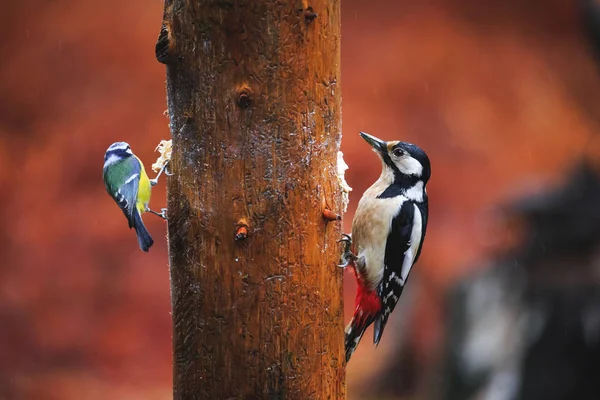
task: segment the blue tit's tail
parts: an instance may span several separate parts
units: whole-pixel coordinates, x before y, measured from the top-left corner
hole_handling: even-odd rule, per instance
[[[133,215],[133,222],[132,226],[136,231],[137,238],[138,240],[139,246],[143,251],[147,252],[154,242],[151,236],[145,227],[139,212],[136,210],[134,210]]]

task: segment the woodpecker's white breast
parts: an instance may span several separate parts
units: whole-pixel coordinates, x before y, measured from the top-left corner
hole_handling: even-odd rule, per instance
[[[416,223],[413,224],[410,247],[405,254],[405,259],[402,269],[402,277],[405,281],[420,245],[422,228],[420,209],[411,203],[404,204],[409,200],[422,201],[423,197],[423,184],[420,180],[414,187],[408,189],[405,194],[387,198],[377,198],[389,185],[388,181],[380,179],[365,192],[358,205],[352,224],[352,238],[356,254],[359,259],[364,258],[364,269],[357,271],[371,289],[376,289],[383,278],[385,253],[387,240],[393,219],[400,211],[403,206],[415,207],[415,217]]]

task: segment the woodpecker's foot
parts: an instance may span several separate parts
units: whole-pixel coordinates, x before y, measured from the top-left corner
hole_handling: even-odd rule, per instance
[[[170,162],[166,162],[159,171],[155,178],[154,179],[150,179],[150,182],[151,186],[154,186],[158,184],[159,177],[160,177],[163,172],[168,176],[171,176],[172,174],[168,172],[167,167],[169,163]]]
[[[346,234],[342,234],[342,238],[336,242],[343,242],[344,246],[342,254],[340,259],[341,264],[338,264],[338,267],[344,268],[348,266],[349,264],[353,263],[357,260],[357,256],[351,252],[352,239],[350,235]]]
[[[162,208],[160,213],[154,211],[148,208],[146,208],[146,211],[158,216],[165,220],[169,219],[167,217],[167,208]]]

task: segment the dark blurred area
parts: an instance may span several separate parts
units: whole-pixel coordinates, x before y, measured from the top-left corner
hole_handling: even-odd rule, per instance
[[[561,187],[510,205],[506,211],[508,216],[525,223],[525,232],[521,242],[513,251],[497,258],[481,272],[462,280],[450,293],[446,302],[446,352],[440,373],[445,382],[442,399],[600,399],[600,382],[595,375],[600,369],[600,289],[598,285],[600,253],[600,174],[588,161],[576,166]]]
[[[600,68],[600,2],[589,0],[504,1],[432,0],[425,2],[344,0],[342,6],[343,152],[350,168],[345,177],[353,188],[343,228],[348,232],[360,194],[379,176],[379,161],[357,134],[360,129],[385,139],[403,139],[424,147],[432,160],[433,174],[429,185],[430,223],[421,259],[377,349],[364,340],[348,367],[349,399],[599,399],[600,389],[594,371],[598,371],[600,338],[599,244],[600,236]],[[4,228],[0,230],[0,399],[171,399],[171,330],[168,264],[164,222],[149,215],[144,219],[156,242],[148,255],[141,252],[121,213],[104,191],[101,176],[103,152],[115,140],[127,140],[148,168],[156,157],[155,146],[169,135],[165,115],[164,67],[153,56],[164,5],[159,1],[31,1],[3,3],[0,75],[0,211]],[[354,308],[354,277],[346,274],[346,319]],[[153,191],[153,209],[165,206],[164,185]]]

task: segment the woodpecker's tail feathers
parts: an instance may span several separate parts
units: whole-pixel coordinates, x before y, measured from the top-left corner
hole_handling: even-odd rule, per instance
[[[373,342],[376,346],[378,345],[383,333],[387,319],[385,321],[383,315],[378,315],[374,322],[374,338]]]
[[[396,285],[391,285],[392,289],[384,293],[382,290],[383,286],[381,285],[378,292],[381,299],[382,297],[382,307],[380,312],[374,322],[374,332],[373,343],[377,346],[379,343],[383,334],[384,329],[388,321],[389,316],[395,308],[398,300],[402,294],[404,286]]]
[[[133,227],[136,231],[136,233],[140,249],[145,252],[147,252],[154,242],[151,236],[145,227],[141,218],[140,214],[136,209],[133,213]]]
[[[376,291],[365,286],[359,278],[357,287],[356,306],[354,316],[346,328],[345,333],[345,343],[346,361],[348,361],[359,343],[365,331],[375,320],[381,314],[382,305],[381,300]]]
[[[356,349],[365,331],[368,327],[374,320],[374,317],[358,318],[355,315],[345,329],[345,354],[346,362],[348,362]]]

